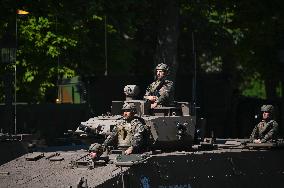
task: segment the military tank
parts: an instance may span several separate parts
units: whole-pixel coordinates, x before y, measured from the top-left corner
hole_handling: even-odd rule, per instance
[[[123,155],[122,150],[111,149],[106,153],[95,159],[90,157],[88,149],[82,146],[56,147],[39,148],[14,160],[0,166],[0,187],[123,187],[138,187],[147,188],[151,187],[166,188],[222,187],[278,187],[284,184],[284,165],[282,161],[284,155],[283,140],[278,140],[272,143],[254,144],[250,143],[245,139],[230,139],[204,138],[199,143],[194,142],[196,123],[196,118],[190,114],[189,104],[185,102],[177,102],[175,106],[167,107],[161,107],[151,110],[148,102],[131,97],[137,90],[135,86],[127,86],[125,90],[131,94],[126,96],[126,101],[112,101],[111,114],[95,117],[81,124],[75,132],[81,138],[92,138],[91,142],[102,139],[109,134],[117,122],[121,120],[121,107],[124,102],[136,103],[138,115],[143,118],[150,131],[153,141],[150,148],[146,153]]]

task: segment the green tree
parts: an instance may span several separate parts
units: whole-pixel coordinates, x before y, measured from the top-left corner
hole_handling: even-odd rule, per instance
[[[183,1],[156,1],[144,0],[140,1],[132,0],[117,1],[103,0],[82,1],[78,0],[62,1],[43,0],[30,2],[26,0],[15,3],[13,1],[3,0],[0,5],[0,38],[6,33],[15,33],[15,13],[17,9],[24,9],[30,12],[27,18],[18,18],[18,48],[17,59],[18,97],[20,101],[35,102],[45,102],[47,93],[51,91],[56,94],[55,90],[58,79],[65,76],[84,75],[105,75],[107,61],[107,75],[140,74],[150,74],[157,63],[162,59],[172,66],[173,70],[171,74],[173,81],[176,74],[187,74],[193,72],[192,36],[195,36],[195,49],[197,53],[198,71],[205,74],[224,73],[230,76],[232,90],[239,88],[247,94],[254,93],[260,97],[257,87],[250,87],[252,83],[264,83],[267,98],[275,98],[277,85],[281,77],[281,66],[278,59],[278,52],[283,46],[283,2],[279,0],[271,2],[265,2],[253,0],[247,1]],[[5,74],[5,69],[2,65],[0,69],[1,74]],[[256,92],[246,92],[251,88]]]

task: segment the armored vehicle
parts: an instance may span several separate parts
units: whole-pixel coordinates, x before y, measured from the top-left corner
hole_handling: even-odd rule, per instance
[[[199,143],[194,142],[196,118],[190,115],[189,103],[183,102],[177,102],[174,106],[151,109],[148,102],[127,96],[126,101],[113,101],[111,113],[82,122],[75,133],[81,137],[88,137],[89,142],[101,142],[121,119],[120,115],[122,104],[129,102],[136,104],[138,115],[143,118],[150,131],[152,140],[150,149],[143,153],[125,155],[119,150],[110,148],[98,158],[91,158],[87,147],[83,146],[56,147],[38,148],[32,152],[0,166],[0,187],[119,187],[123,188],[136,187],[147,188],[151,187],[166,188],[222,187],[278,187],[284,184],[284,164],[282,160],[284,156],[283,140],[276,140],[272,143],[254,144],[250,143],[245,139],[228,139],[204,138]],[[135,86],[127,86],[125,90],[131,94],[135,90]]]
[[[279,187],[283,185],[284,181],[284,168],[283,161],[284,153],[283,146],[283,141],[279,140],[278,142],[266,144],[244,144],[247,140],[216,139],[215,143],[208,142],[193,146],[191,151],[162,152],[155,150],[141,154],[122,155],[117,151],[111,151],[107,157],[105,156],[96,161],[91,159],[87,150],[74,147],[65,152],[63,147],[40,149],[36,152],[29,153],[0,166],[0,187],[129,187],[138,187],[147,188],[152,187],[165,188],[180,187],[184,188],[205,187]]]

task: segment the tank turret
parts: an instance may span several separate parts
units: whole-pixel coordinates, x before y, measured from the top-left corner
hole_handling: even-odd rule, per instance
[[[128,85],[124,87],[124,92],[126,97],[125,101],[112,101],[111,112],[109,114],[92,118],[85,122],[81,122],[81,123],[75,132],[83,136],[94,137],[94,143],[96,137],[105,137],[110,134],[112,130],[122,119],[121,112],[122,114],[122,107],[124,103],[134,103],[136,107],[137,116],[138,116],[144,119],[146,124],[150,131],[150,135],[152,139],[151,148],[166,150],[187,149],[191,147],[194,138],[195,130],[195,116],[191,116],[189,113],[189,102],[175,102],[175,106],[163,107],[157,107],[154,109],[150,109],[150,105],[149,101],[145,100],[137,100],[135,99],[138,94],[139,90],[138,86],[134,85]]]

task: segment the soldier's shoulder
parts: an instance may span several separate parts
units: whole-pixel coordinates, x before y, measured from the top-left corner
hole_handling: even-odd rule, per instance
[[[118,122],[117,126],[114,127],[122,127],[127,123],[124,121],[120,121],[122,122]]]
[[[157,80],[153,81],[150,85],[151,86],[156,84],[157,82]]]
[[[173,85],[173,81],[169,80],[166,79],[164,83],[167,85],[173,86],[171,85]]]
[[[136,124],[143,124],[143,119],[138,117],[135,117],[131,122],[131,123]]]
[[[142,118],[136,118],[134,119],[133,119],[131,123],[133,123],[134,126],[135,124],[135,129],[137,132],[141,132],[141,133],[145,131],[147,126],[146,127],[145,120],[144,122]]]
[[[155,80],[154,82],[150,83],[147,88],[146,90],[151,90],[154,86],[156,84]]]

